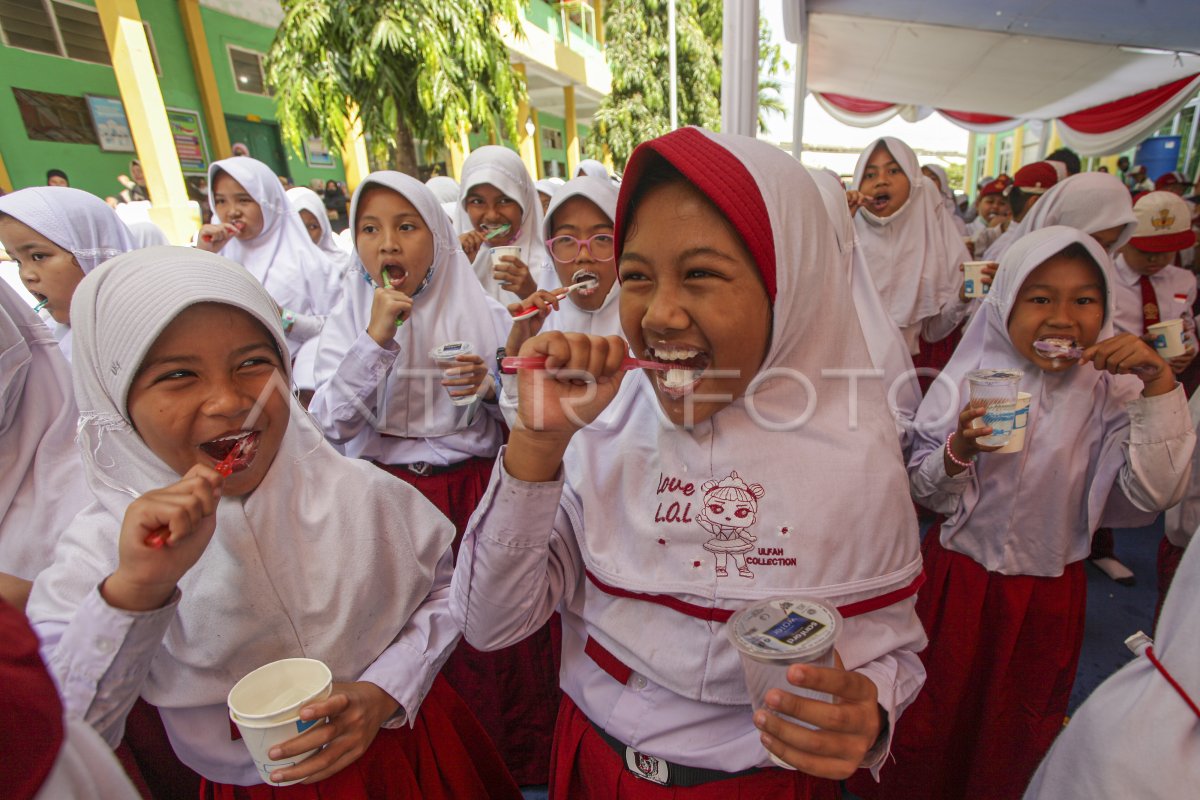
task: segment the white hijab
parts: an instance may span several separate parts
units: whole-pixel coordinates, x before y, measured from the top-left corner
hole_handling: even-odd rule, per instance
[[[961,236],[967,236],[967,227],[959,215],[958,208],[953,189],[949,185],[948,175],[943,167],[937,164],[927,164],[922,167],[929,169],[938,177],[940,193],[950,221]]]
[[[166,234],[154,223],[147,220],[130,223],[129,229],[135,245],[135,249],[157,246],[165,246],[170,244]]]
[[[541,330],[546,331],[553,330],[579,332],[602,336],[622,334],[619,311],[619,283],[614,283],[601,306],[593,311],[582,309],[569,298],[559,303],[559,309],[548,316]],[[568,199],[578,196],[586,198],[593,203],[611,220],[615,220],[618,190],[610,180],[587,176],[580,176],[568,182],[557,190],[548,208],[543,228],[544,239],[548,240],[553,236],[552,221],[554,213]],[[615,259],[610,265],[615,269]]]
[[[53,551],[58,535],[90,498],[74,439],[78,415],[71,384],[70,367],[51,333],[16,292],[0,281],[0,571],[30,580],[53,561]]]
[[[449,176],[440,176],[432,176],[425,184],[433,193],[440,203],[448,203],[454,205],[458,203],[460,192],[459,183]]]
[[[926,456],[941,449],[969,395],[966,373],[977,368],[1016,368],[1024,371],[1019,390],[1031,394],[1024,449],[1017,454],[982,454],[976,462],[974,476],[957,509],[941,526],[942,542],[951,545],[960,536],[964,549],[984,555],[985,567],[1011,574],[1059,576],[1062,566],[1086,555],[1089,534],[1097,528],[1124,459],[1120,452],[1123,442],[1112,439],[1107,428],[1121,424],[1125,403],[1138,395],[1140,382],[1130,376],[1114,376],[1085,364],[1057,374],[1043,372],[1015,349],[1008,333],[1008,321],[1022,284],[1033,270],[1071,244],[1082,244],[1104,274],[1106,297],[1105,319],[1097,341],[1113,336],[1113,302],[1104,252],[1089,235],[1065,226],[1049,226],[1021,238],[1003,257],[993,283],[941,376],[931,387],[919,410],[910,468],[916,468]],[[1024,552],[1009,555],[1005,544],[1023,532]]]
[[[214,220],[219,222],[214,195],[217,174],[224,171],[240,184],[261,207],[264,229],[250,241],[230,240],[221,249],[221,255],[244,266],[267,290],[279,305],[303,315],[326,315],[336,302],[336,296],[330,296],[330,275],[337,269],[312,242],[298,215],[292,208],[282,184],[267,164],[247,156],[237,156],[211,163],[208,174],[210,206],[214,209]]]
[[[712,200],[733,225],[756,261],[773,302],[772,340],[752,390],[691,430],[667,424],[645,373],[630,373],[603,419],[576,434],[566,455],[563,503],[573,520],[584,565],[595,578],[620,590],[681,596],[701,605],[734,610],[753,600],[789,592],[826,598],[837,605],[882,595],[911,584],[921,571],[916,525],[894,424],[877,381],[858,384],[856,427],[849,424],[849,381],[821,375],[825,368],[872,369],[871,358],[855,315],[849,283],[818,190],[804,168],[783,151],[753,139],[686,128],[641,145],[630,160],[621,192],[617,223],[618,258],[628,220],[624,217],[647,162],[658,152],[678,168]],[[594,591],[588,585],[588,632],[625,664],[684,697],[728,705],[748,703],[740,661],[720,626],[656,606]],[[728,484],[740,480],[755,498],[754,547],[792,560],[781,568],[754,566],[754,579],[741,577],[731,561],[728,577],[716,577],[708,528],[699,523],[710,481]],[[768,429],[763,420],[781,423],[812,413],[796,430]],[[797,373],[811,381],[819,402],[807,403]],[[670,477],[694,486],[689,490],[662,486]]]
[[[162,709],[173,741],[204,743],[178,752],[222,752],[220,765],[202,765],[210,776],[224,766],[250,764],[243,744],[230,739],[225,699],[230,687],[246,673],[275,659],[304,656],[323,660],[337,681],[354,681],[392,643],[431,589],[436,564],[449,547],[454,528],[419,493],[369,464],[339,456],[293,399],[290,421],[276,458],[259,487],[247,496],[220,500],[215,534],[201,558],[181,580],[182,598],[142,688],[142,696]],[[269,332],[280,354],[288,351],[273,299],[243,268],[223,257],[195,249],[161,247],[135,251],[106,265],[81,282],[75,298],[77,345],[74,378],[82,419],[79,435],[87,479],[96,499],[64,532],[53,565],[39,576],[27,611],[33,622],[67,623],[82,600],[117,564],[117,540],[126,508],[135,496],[179,481],[179,476],[150,450],[132,426],[127,411],[128,391],[148,350],[180,312],[198,303],[220,303],[245,311]]]
[[[860,245],[884,305],[893,320],[902,330],[938,314],[957,294],[961,281],[960,264],[970,259],[969,255],[934,184],[922,174],[915,154],[908,145],[892,137],[884,137],[873,142],[864,149],[855,168],[854,187],[860,188],[868,161],[878,145],[884,144],[908,179],[911,187],[908,201],[890,217],[879,217],[866,208],[860,209],[855,219]]]
[[[85,275],[115,256],[133,250],[137,246],[129,229],[112,208],[96,196],[84,191],[67,187],[40,186],[23,189],[0,197],[0,213],[12,216],[73,255]],[[70,326],[58,324],[56,333],[62,353],[70,360],[72,351],[72,339]]]
[[[376,409],[378,431],[408,438],[433,438],[455,434],[465,425],[486,426],[496,424],[488,414],[477,413],[466,423],[463,408],[452,405],[429,352],[447,342],[468,341],[485,362],[494,367],[496,350],[506,341],[512,321],[508,311],[481,291],[450,223],[431,191],[420,181],[398,172],[380,171],[369,174],[354,192],[350,209],[351,226],[356,226],[363,191],[374,184],[396,192],[412,203],[434,235],[434,254],[427,285],[414,295],[412,314],[396,331],[394,339],[401,351],[380,390],[382,394]],[[321,340],[352,344],[369,324],[375,288],[356,249],[354,271],[346,278],[343,302],[327,321]],[[322,346],[317,357],[316,375],[318,387],[334,377],[344,352]]]
[[[510,244],[522,248],[523,259],[528,266],[532,276],[539,287],[554,286],[553,269],[543,243],[539,238],[542,231],[542,207],[531,179],[519,155],[505,147],[488,144],[475,150],[467,158],[463,167],[456,223],[457,234],[461,235],[475,230],[465,208],[465,200],[471,189],[480,184],[490,184],[520,205],[522,216],[519,234]],[[485,243],[476,255],[472,267],[485,292],[505,306],[520,300],[514,293],[501,289],[493,276],[489,246]]]
[[[922,393],[914,373],[912,359],[906,342],[884,307],[858,244],[855,226],[848,209],[845,190],[838,175],[827,169],[809,170],[820,192],[835,233],[844,268],[850,282],[855,309],[864,334],[873,365],[883,372],[882,383],[898,425],[906,432],[920,404]]]
[[[1106,262],[1125,245],[1133,234],[1137,224],[1128,191],[1117,177],[1105,173],[1085,172],[1061,180],[1044,193],[1021,222],[1014,225],[990,246],[984,256],[988,260],[998,261],[1015,242],[1031,232],[1055,225],[1067,226],[1089,234],[1119,226],[1124,228],[1115,244],[1110,248]]]
[[[575,172],[574,177],[586,176],[611,181],[611,177],[606,166],[601,162],[595,159],[584,159],[579,162]]]

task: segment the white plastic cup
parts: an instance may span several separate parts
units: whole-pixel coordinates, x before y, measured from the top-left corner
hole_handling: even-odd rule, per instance
[[[971,261],[963,263],[964,283],[964,296],[968,298],[981,298],[986,296],[990,288],[990,284],[983,283],[984,267],[992,263],[988,261]]]
[[[970,400],[972,404],[982,403],[986,408],[985,416],[972,420],[972,427],[993,427],[993,433],[977,440],[980,445],[995,447],[1006,445],[1010,440],[1015,423],[1018,389],[1023,372],[1017,369],[981,369],[968,372],[967,376],[970,389]]]
[[[1001,453],[1013,453],[1020,452],[1023,448],[1028,420],[1028,413],[1031,397],[1030,393],[1018,392],[1012,435],[1007,444],[996,452]]]
[[[767,692],[773,688],[826,702],[832,702],[831,695],[796,687],[787,681],[787,668],[793,664],[812,664],[819,667],[834,667],[834,648],[843,623],[837,608],[822,600],[788,595],[760,601],[734,614],[727,623],[727,635],[740,656],[749,695],[754,710],[763,709]],[[785,715],[780,715],[791,721],[809,728],[814,726]],[[781,766],[790,769],[794,768],[772,755],[771,759]]]
[[[430,356],[443,371],[453,368],[467,366],[463,363],[456,360],[458,356],[470,354],[474,351],[470,342],[457,341],[443,344],[430,351]],[[464,387],[458,386],[447,386],[445,388],[453,405],[458,406],[465,406],[470,405],[478,400],[478,395],[474,394],[463,396],[456,396],[450,393],[454,391],[459,391]]]
[[[523,249],[519,246],[509,245],[504,246],[499,246],[491,247],[490,251],[491,257],[491,262],[493,270],[506,267],[507,263],[500,260],[507,256],[514,256],[521,259]]]
[[[1147,328],[1147,332],[1154,337],[1154,346],[1159,355],[1165,358],[1171,358],[1183,355],[1187,348],[1184,340],[1183,319],[1172,319],[1152,325]]]
[[[288,786],[300,781],[276,783],[269,778],[272,772],[298,764],[321,748],[315,748],[282,761],[272,761],[268,754],[273,747],[293,738],[313,727],[326,722],[325,718],[309,721],[300,721],[299,712],[302,707],[327,698],[332,691],[332,674],[326,665],[314,659],[289,658],[267,664],[246,675],[230,690],[227,701],[231,720],[236,724],[263,782],[276,786]]]

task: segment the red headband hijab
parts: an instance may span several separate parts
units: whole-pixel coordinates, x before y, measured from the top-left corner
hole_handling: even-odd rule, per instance
[[[685,127],[639,145],[630,158],[624,172],[616,210],[615,229],[616,254],[619,261],[624,245],[630,203],[649,164],[655,156],[661,157],[675,168],[717,207],[738,233],[758,268],[772,306],[776,296],[776,261],[773,237],[766,205],[757,184],[741,161],[695,127]]]

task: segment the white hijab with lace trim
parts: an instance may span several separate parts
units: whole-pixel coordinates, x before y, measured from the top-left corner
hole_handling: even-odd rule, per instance
[[[429,593],[437,563],[450,545],[454,527],[416,491],[366,462],[344,458],[334,450],[295,400],[290,398],[291,417],[277,455],[259,486],[247,496],[220,499],[215,533],[203,555],[178,584],[183,594],[140,694],[162,710],[172,741],[203,743],[178,749],[184,753],[220,753],[219,764],[191,765],[216,780],[229,780],[223,770],[244,775],[250,758],[242,743],[230,739],[225,696],[239,678],[267,662],[288,657],[314,657],[329,665],[335,681],[354,681],[392,642]],[[220,303],[242,311],[261,325],[282,355],[288,350],[273,299],[246,270],[226,258],[191,248],[157,247],[139,250],[105,264],[80,283],[73,305],[77,344],[74,377],[81,418],[79,440],[93,501],[62,534],[54,564],[38,577],[27,611],[35,625],[50,623],[56,631],[69,622],[79,604],[118,564],[117,543],[126,508],[137,495],[176,483],[181,478],[151,450],[134,429],[127,411],[129,389],[145,356],[159,336],[183,310],[200,303]],[[280,376],[278,390],[287,392],[287,376]]]

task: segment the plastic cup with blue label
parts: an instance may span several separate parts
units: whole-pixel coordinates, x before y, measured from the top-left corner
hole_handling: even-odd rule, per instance
[[[1183,319],[1173,319],[1148,326],[1147,333],[1154,338],[1153,344],[1159,356],[1168,359],[1186,354],[1187,346],[1184,339]]]
[[[976,440],[979,444],[990,447],[1000,447],[1009,443],[1015,424],[1018,389],[1023,372],[1018,369],[981,369],[970,371],[967,375],[970,391],[970,401],[972,405],[983,404],[986,410],[985,416],[972,420],[972,427],[992,427],[994,433]]]
[[[321,748],[316,748],[278,762],[271,760],[268,754],[272,748],[327,720],[302,721],[299,716],[300,708],[327,698],[332,691],[332,674],[326,665],[314,659],[291,658],[269,663],[247,674],[231,689],[227,701],[231,720],[235,723],[263,782],[276,786],[291,785],[300,781],[276,783],[269,779],[272,772],[298,764]]]
[[[793,664],[811,664],[818,667],[834,667],[834,647],[843,624],[841,616],[835,607],[821,599],[787,596],[760,601],[734,614],[727,623],[727,635],[739,653],[752,706],[756,711],[764,706],[766,693],[773,688],[826,702],[833,702],[831,695],[797,687],[787,682],[787,669]],[[810,724],[780,714],[792,722],[812,728]],[[772,760],[786,768],[790,766],[771,755]]]
[[[430,356],[443,371],[455,368],[468,366],[457,360],[458,356],[471,354],[473,350],[471,343],[459,341],[446,343],[435,348],[430,352]],[[452,403],[456,406],[464,406],[472,404],[478,400],[478,394],[471,394],[459,396],[452,393],[460,391],[465,387],[457,386],[447,386],[446,389]],[[462,377],[458,375],[445,375],[446,378]]]
[[[984,261],[964,262],[962,266],[964,275],[964,296],[968,298],[981,298],[987,295],[991,284],[983,282],[984,268],[994,262]]]
[[[996,452],[1001,453],[1014,453],[1019,452],[1023,449],[1028,421],[1028,416],[1031,394],[1023,392],[1018,392],[1013,431],[1008,443]]]

